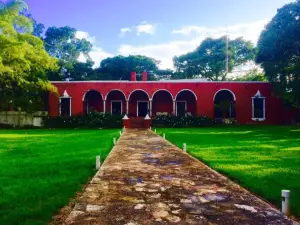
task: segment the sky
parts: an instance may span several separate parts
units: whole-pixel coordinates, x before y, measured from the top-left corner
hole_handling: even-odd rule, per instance
[[[92,42],[93,48],[90,54],[97,67],[102,59],[118,55],[124,55],[137,54],[149,56],[161,61],[159,67],[163,69],[173,68],[172,58],[193,50],[198,46],[204,38],[209,37],[217,38],[226,34],[231,38],[242,37],[256,44],[260,33],[268,22],[275,16],[277,9],[288,3],[293,2],[291,0],[179,0],[76,0],[26,0],[29,10],[35,19],[47,27],[54,26],[60,27],[65,26],[70,26],[78,30],[77,37],[86,39]]]

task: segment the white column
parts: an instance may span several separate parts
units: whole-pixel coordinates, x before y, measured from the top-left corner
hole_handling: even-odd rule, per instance
[[[176,100],[173,100],[173,114],[176,115]]]
[[[130,101],[126,100],[126,115],[128,115],[129,111],[129,102]]]
[[[151,118],[152,114],[152,100],[150,100],[149,103],[149,115]]]
[[[103,100],[103,113],[106,113],[106,100]]]

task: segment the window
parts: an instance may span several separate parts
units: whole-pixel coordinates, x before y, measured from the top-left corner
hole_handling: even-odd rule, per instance
[[[252,120],[257,121],[264,121],[266,119],[265,116],[265,97],[262,96],[259,90],[258,90],[254,97],[252,97]]]
[[[68,94],[66,90],[65,90],[63,94],[64,95],[59,98],[59,112],[60,116],[70,116],[72,115],[71,108],[71,98]]]

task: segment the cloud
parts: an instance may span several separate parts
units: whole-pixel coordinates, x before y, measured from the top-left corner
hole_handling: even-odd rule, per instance
[[[81,31],[77,31],[76,34],[76,38],[81,39],[85,39],[89,41],[93,44],[93,47],[90,53],[89,54],[91,58],[95,63],[94,66],[94,68],[99,67],[101,61],[106,58],[108,57],[112,57],[114,55],[110,53],[105,51],[99,46],[98,47],[97,41],[95,36],[90,36],[88,32]],[[79,55],[78,61],[82,62],[86,62],[86,59],[84,55],[82,54]]]
[[[154,35],[156,30],[156,26],[157,25],[148,23],[145,21],[141,21],[139,25],[130,27],[125,27],[120,29],[119,37],[123,37],[128,33],[130,33],[134,32],[137,36],[139,36],[144,33],[145,34]]]
[[[119,37],[124,37],[126,33],[128,33],[132,32],[132,28],[126,27],[125,28],[121,28],[120,31]]]
[[[195,26],[186,26],[181,28],[177,30],[172,31],[172,33],[177,34],[182,34],[186,36],[184,40],[173,41],[160,44],[146,45],[128,45],[124,44],[119,47],[118,54],[122,55],[139,54],[149,56],[161,61],[160,68],[164,69],[169,68],[173,68],[173,57],[184,54],[193,50],[198,47],[203,40],[208,37],[217,38],[226,35],[226,30],[231,39],[243,36],[245,40],[249,40],[256,44],[260,34],[268,20],[261,20],[255,22],[249,23],[239,24],[226,27],[212,28],[201,27]]]
[[[143,33],[147,34],[154,35],[156,30],[156,25],[154,24],[146,23],[148,22],[144,21],[139,24],[141,25],[136,26],[137,34],[136,32],[137,36],[138,36]]]
[[[269,20],[260,20],[255,22],[247,23],[243,23],[229,26],[225,27],[220,27],[212,28],[197,26],[184,26],[179,29],[175,30],[172,31],[173,34],[181,34],[187,36],[208,37],[218,38],[227,34],[232,39],[234,39],[242,36],[244,39],[249,40],[256,44],[260,34]]]

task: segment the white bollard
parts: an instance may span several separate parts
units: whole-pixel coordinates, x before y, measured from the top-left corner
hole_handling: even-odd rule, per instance
[[[115,146],[116,142],[116,138],[113,138],[113,143]]]
[[[101,163],[100,158],[100,156],[96,156],[96,170],[99,170],[100,168]]]
[[[156,134],[156,129],[154,131]]]
[[[120,131],[120,137],[122,135],[122,131]]]
[[[123,128],[123,132],[126,130],[125,125]]]
[[[288,216],[290,215],[289,200],[290,202],[290,191],[288,190],[282,190],[282,213],[283,213]]]
[[[186,147],[186,143],[183,143],[183,151],[186,152],[187,151]]]
[[[165,139],[165,133],[163,133],[163,139]]]

